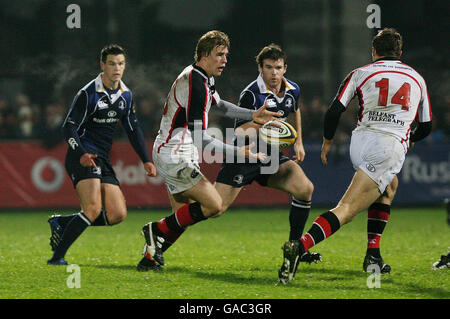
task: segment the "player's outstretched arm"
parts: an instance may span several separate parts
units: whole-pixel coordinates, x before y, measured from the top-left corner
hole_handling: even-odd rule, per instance
[[[232,118],[236,118],[250,121],[251,120],[261,125],[282,115],[279,113],[268,111],[266,110],[267,106],[267,103],[262,107],[255,111],[247,108],[240,107],[230,102],[224,100],[220,100],[219,104],[216,104],[217,108],[224,116]]]
[[[252,120],[257,124],[262,125],[268,122],[277,118],[281,117],[282,115],[281,113],[275,112],[267,111],[268,102],[267,100],[263,106],[252,113]]]

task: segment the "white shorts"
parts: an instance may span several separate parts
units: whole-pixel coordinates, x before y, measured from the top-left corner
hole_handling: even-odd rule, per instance
[[[354,131],[352,134],[350,148],[350,157],[355,170],[360,169],[363,171],[377,184],[381,194],[385,191],[386,187],[391,183],[396,174],[400,172],[404,162],[406,153],[404,148],[400,141],[394,137],[386,134],[369,131]]]
[[[175,161],[173,156],[157,153],[154,148],[153,155],[153,161],[158,173],[163,179],[170,194],[175,194],[180,193],[189,189],[196,185],[204,176],[201,172],[198,162],[192,159],[177,158]]]

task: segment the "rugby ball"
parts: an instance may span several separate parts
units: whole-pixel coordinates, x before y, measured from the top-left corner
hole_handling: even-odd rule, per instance
[[[286,148],[292,145],[295,141],[297,137],[297,133],[295,129],[288,123],[284,121],[280,120],[273,120],[264,124],[259,130],[260,137],[268,144],[275,145],[281,148]]]

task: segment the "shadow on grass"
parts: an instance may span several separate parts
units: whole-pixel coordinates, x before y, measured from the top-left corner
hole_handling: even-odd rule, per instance
[[[89,267],[105,269],[112,270],[124,270],[137,271],[136,269],[136,265],[124,264],[121,265],[117,264],[79,264],[80,267]]]
[[[330,268],[316,268],[313,265],[309,266],[305,266],[297,272],[296,279],[286,285],[278,284],[277,273],[277,268],[272,271],[266,268],[245,269],[243,273],[236,269],[236,271],[222,271],[214,273],[212,269],[207,269],[201,270],[178,266],[165,266],[162,271],[157,271],[149,270],[148,274],[164,274],[166,275],[183,273],[191,276],[210,281],[220,281],[228,283],[244,285],[280,286],[286,289],[306,289],[310,291],[322,291],[325,289],[338,291],[342,289],[359,291],[364,290],[359,282],[363,282],[365,288],[365,283],[369,275],[360,270],[346,270]],[[419,298],[430,298],[447,299],[450,293],[447,289],[431,287],[422,287],[416,284],[409,282],[397,282],[395,275],[383,275],[381,281],[381,288],[375,290],[383,293],[396,295],[404,293],[406,298],[410,298],[405,295],[416,295]],[[81,264],[81,266],[112,270],[122,270],[138,273],[136,269],[136,265],[126,264],[119,265],[111,264]],[[255,271],[255,275],[248,272],[249,271]]]

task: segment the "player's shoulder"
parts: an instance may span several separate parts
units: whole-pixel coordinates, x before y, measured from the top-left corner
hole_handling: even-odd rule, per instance
[[[191,64],[184,68],[177,78],[177,86],[182,86],[184,85],[195,88],[204,88],[204,85],[205,81],[208,81],[208,77],[205,71],[199,67],[194,64]]]
[[[300,89],[299,85],[295,82],[286,78],[285,77],[287,91],[289,92],[290,90],[294,95],[298,95],[300,91]]]
[[[254,95],[260,93],[260,88],[259,88],[257,80],[255,80],[251,82],[242,90],[241,95],[245,93],[243,92],[248,92]]]
[[[382,73],[386,72],[386,73],[394,75],[394,76],[405,75],[413,78],[419,82],[425,83],[424,79],[421,74],[409,65],[397,59],[398,60],[381,60],[371,63],[354,70],[355,74],[361,79],[365,79],[375,74]]]
[[[82,92],[87,93],[85,94],[89,96],[96,92],[97,83],[96,79],[93,79],[80,89],[78,93],[79,94]]]

